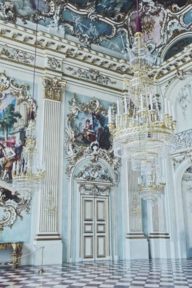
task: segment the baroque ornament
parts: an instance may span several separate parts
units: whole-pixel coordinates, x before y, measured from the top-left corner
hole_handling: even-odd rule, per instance
[[[17,15],[14,3],[12,3],[9,1],[5,1],[4,3],[0,3],[0,19],[5,20],[12,22],[15,22],[16,21]]]
[[[49,57],[48,60],[48,65],[51,69],[56,70],[61,70],[61,61],[54,57]]]
[[[19,102],[23,100],[23,101],[28,99],[30,96],[29,92],[30,88],[28,84],[20,83],[19,83],[13,78],[9,78],[11,77],[7,76],[5,71],[0,73],[0,92],[2,93],[1,96],[1,100],[5,97],[5,93],[3,92],[7,92],[6,90],[10,89],[11,92],[19,98]]]
[[[3,181],[0,180],[0,230],[2,230],[7,226],[11,228],[14,224],[16,221],[18,217],[22,219],[23,218],[22,213],[24,212],[29,213],[30,208],[31,198],[30,194],[26,195],[22,195],[22,194],[14,190]]]
[[[192,102],[192,91],[191,93],[192,87],[190,83],[188,83],[184,85],[185,86],[181,88],[178,93],[178,97],[177,101],[182,109],[182,110],[184,117],[186,116],[186,112],[188,108]]]
[[[103,168],[100,164],[91,164],[85,167],[75,176],[79,179],[87,181],[97,181],[112,182],[112,179],[109,173],[108,169]]]
[[[189,130],[186,130],[176,134],[174,140],[174,151],[176,152],[180,150],[186,150],[191,148],[192,146],[192,129],[187,129]]]
[[[46,77],[44,80],[45,94],[45,98],[50,100],[61,101],[62,97],[63,88],[66,83],[64,80],[63,82],[61,78],[50,78]]]
[[[80,184],[79,190],[81,194],[85,195],[102,196],[107,196],[109,194],[111,187],[111,185],[110,184],[104,185],[100,185],[93,183],[89,184],[91,183],[84,183]]]
[[[67,70],[71,72],[73,76],[75,76],[79,78],[89,80],[95,82],[97,82],[99,84],[108,86],[112,84],[116,84],[116,81],[112,81],[110,78],[110,77],[104,75],[97,70],[93,69],[88,69],[76,68],[76,69],[71,67],[67,67]]]
[[[0,49],[0,55],[6,58],[22,63],[26,64],[30,64],[33,65],[34,63],[34,59],[35,59],[33,55],[32,54],[25,51],[23,51],[19,49],[13,48],[8,46],[2,45]]]
[[[23,22],[28,25],[29,21],[42,23],[54,32],[60,32],[63,34],[69,34],[79,38],[82,45],[87,46],[93,43],[98,44],[112,50],[122,53],[127,53],[127,44],[132,45],[132,37],[135,31],[135,19],[136,15],[134,1],[115,1],[111,0],[105,1],[99,0],[85,1],[63,0],[44,0],[42,5],[37,6],[29,0],[24,1],[22,0],[15,1],[11,0],[0,3],[0,19],[15,22],[19,17]],[[143,21],[144,32],[148,40],[147,44],[154,56],[158,62],[165,45],[179,34],[185,33],[192,23],[189,16],[191,8],[190,1],[184,0],[157,1],[153,0],[142,0],[140,3],[139,12]],[[155,24],[152,27],[151,23]]]
[[[191,149],[186,149],[183,151],[179,151],[179,153],[176,153],[172,154],[173,168],[176,170],[184,161],[189,160],[190,160],[191,164],[192,162],[192,149],[190,148]]]
[[[70,176],[74,167],[80,159],[84,159],[89,158],[92,163],[97,163],[101,159],[105,160],[113,170],[115,175],[115,181],[118,181],[119,176],[118,169],[120,165],[120,162],[118,158],[114,157],[113,151],[111,148],[111,141],[109,131],[107,124],[107,111],[101,104],[98,99],[94,99],[87,103],[83,103],[79,101],[78,97],[75,95],[69,103],[71,108],[67,118],[66,134],[66,138],[65,147],[68,161],[66,173]]]
[[[30,86],[25,83],[19,83],[13,78],[8,77],[5,72],[0,73],[0,108],[1,112],[0,125],[1,138],[0,147],[1,152],[0,161],[0,176],[2,180],[11,183],[26,176],[30,172],[31,151],[34,150],[36,144],[34,132],[35,130],[35,122],[37,106],[35,101],[30,94]],[[13,101],[13,96],[16,99]]]

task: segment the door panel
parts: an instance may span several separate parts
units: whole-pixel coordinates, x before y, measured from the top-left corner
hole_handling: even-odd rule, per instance
[[[96,212],[97,217],[97,221],[105,221],[105,207],[106,209],[105,204],[105,198],[104,200],[100,200],[96,199],[96,207],[97,211],[96,209],[97,214]]]
[[[93,236],[85,236],[84,239],[84,258],[93,258],[94,254],[93,256],[93,250],[94,252],[93,247]]]
[[[106,253],[105,236],[98,236],[97,239],[97,258],[101,258],[106,257],[106,256],[105,252]]]
[[[87,221],[93,221],[93,215],[94,203],[92,199],[85,199],[84,204],[85,208],[84,206],[84,220]]]
[[[81,196],[81,227],[81,256],[83,258],[96,259],[107,258],[109,255],[109,244],[108,213],[108,196],[103,197],[85,196]]]

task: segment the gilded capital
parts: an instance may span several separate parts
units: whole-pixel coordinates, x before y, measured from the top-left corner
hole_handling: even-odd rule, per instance
[[[55,78],[50,78],[46,77],[48,78],[44,78],[45,95],[45,99],[48,99],[56,101],[61,101],[64,87],[66,86],[66,81],[65,81],[60,78],[54,77]]]

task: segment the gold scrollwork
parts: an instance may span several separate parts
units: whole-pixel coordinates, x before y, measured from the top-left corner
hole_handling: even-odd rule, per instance
[[[49,77],[45,78],[44,79],[45,95],[44,93],[45,99],[47,99],[56,101],[60,101],[62,100],[63,88],[64,88],[66,84],[65,80],[64,82],[61,78],[53,77],[55,78],[47,78]]]

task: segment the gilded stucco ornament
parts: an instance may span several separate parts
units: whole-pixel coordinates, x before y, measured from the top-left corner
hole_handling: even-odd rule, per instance
[[[83,159],[89,159],[93,163],[97,163],[101,160],[105,160],[113,170],[113,172],[115,175],[115,181],[118,181],[119,177],[119,173],[118,172],[120,164],[120,160],[114,156],[112,148],[111,137],[109,132],[107,116],[107,112],[106,108],[102,105],[98,99],[93,99],[87,103],[81,102],[75,94],[69,103],[70,105],[70,112],[67,116],[67,123],[65,131],[66,134],[65,149],[67,157],[67,166],[66,173],[70,176],[77,162]]]
[[[5,183],[4,181],[0,180],[0,230],[4,230],[4,227],[9,227],[11,228],[15,223],[18,218],[23,218],[22,214],[25,213],[29,213],[31,201],[31,197],[30,193],[22,192],[24,193],[15,191],[12,187]]]
[[[68,66],[66,69],[67,70],[74,76],[78,78],[87,80],[93,82],[95,82],[102,85],[111,86],[114,84],[116,84],[116,81],[112,81],[111,78],[101,73],[99,70],[93,69],[89,68],[91,69],[76,68]]]
[[[39,6],[33,3],[29,0],[24,1],[20,0],[16,1],[10,0],[8,1],[2,1],[5,3],[0,3],[0,19],[8,21],[15,22],[19,19],[23,20],[24,25],[28,25],[29,21],[42,24],[54,33],[61,32],[62,36],[66,34],[72,35],[78,38],[82,46],[89,46],[93,43],[100,45],[120,53],[128,53],[128,46],[132,44],[132,37],[135,32],[135,19],[137,14],[135,10],[134,0],[126,1],[115,1],[111,0],[105,1],[98,1],[94,0],[90,1],[54,0],[44,0]],[[147,44],[154,57],[156,62],[160,61],[161,53],[167,44],[178,35],[187,32],[191,24],[190,17],[190,10],[191,8],[190,1],[180,1],[174,0],[167,1],[141,0],[139,7],[139,12],[141,15],[143,31],[146,37]],[[20,37],[17,33],[13,37]],[[40,41],[38,45],[44,45]]]
[[[107,168],[102,167],[100,164],[96,163],[95,164],[91,163],[91,164],[84,166],[84,167],[76,176],[78,179],[88,181],[99,181],[108,182],[112,182],[112,179]]]
[[[17,17],[17,15],[14,3],[11,3],[11,1],[4,1],[4,3],[0,3],[0,19],[3,20],[9,21],[11,22],[15,22]]]
[[[21,63],[34,65],[34,60],[35,58],[32,53],[27,52],[20,49],[15,49],[17,48],[10,47],[7,45],[1,45],[0,48],[0,56],[3,56],[1,57],[6,58]]]
[[[29,99],[30,97],[30,88],[28,84],[24,83],[18,83],[15,79],[8,76],[7,75],[5,71],[0,73],[0,85],[1,99],[6,95],[3,93],[6,93],[8,89],[16,96],[18,101],[21,102]]]
[[[172,154],[172,158],[171,158],[173,163],[173,167],[175,171],[184,161],[189,160],[192,164],[192,148],[188,148],[190,149],[186,149],[182,151],[180,151],[177,153]]]
[[[47,77],[45,78],[44,79],[45,94],[45,99],[53,100],[56,101],[60,101],[62,100],[63,88],[66,84],[61,78],[54,77],[54,78]]]
[[[58,59],[54,57],[48,57],[48,62],[47,60],[48,67],[52,69],[53,70],[61,70],[62,66],[61,61]]]
[[[192,146],[192,129],[189,129],[178,133],[175,135],[174,144],[174,150],[176,151],[190,149]]]
[[[103,196],[104,196],[108,195],[110,191],[113,184],[113,180],[108,169],[102,165],[98,163],[91,163],[89,164],[84,166],[81,170],[81,171],[76,174],[75,177],[77,181],[80,185],[79,186],[79,192],[84,195]]]
[[[107,196],[109,193],[111,189],[111,185],[112,184],[108,183],[104,185],[100,185],[95,183],[81,183],[79,187],[79,192],[84,195],[103,196]]]

